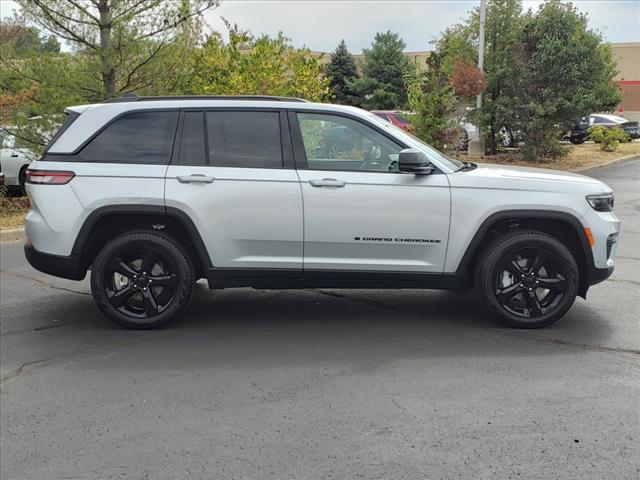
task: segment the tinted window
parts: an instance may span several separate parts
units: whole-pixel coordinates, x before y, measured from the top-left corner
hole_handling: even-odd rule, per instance
[[[206,164],[205,151],[204,128],[204,117],[202,112],[185,112],[184,117],[180,150],[180,164],[191,165],[201,165]]]
[[[398,157],[402,147],[372,128],[358,121],[343,117],[323,114],[299,113],[298,118],[309,169],[320,170],[334,170],[351,171],[355,170],[385,172],[398,172]]]
[[[104,130],[84,148],[80,155],[84,160],[114,163],[130,163],[169,164],[174,138],[178,112],[173,110],[172,112],[139,112],[127,114],[117,119]]]
[[[207,113],[207,127],[209,146],[209,164],[216,166],[256,168],[283,168],[279,113],[275,112],[235,111],[216,111]]]

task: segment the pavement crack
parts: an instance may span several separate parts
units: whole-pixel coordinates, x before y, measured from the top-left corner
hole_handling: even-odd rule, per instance
[[[88,292],[84,292],[64,287],[57,286],[43,280],[38,279],[30,276],[9,271],[0,268],[0,273],[9,275],[31,281],[52,289],[64,291],[78,294],[83,295],[92,295]]]
[[[145,340],[138,340],[134,341],[118,342],[112,344],[95,346],[75,351],[52,356],[48,358],[23,363],[14,370],[3,377],[0,378],[0,385],[3,385],[10,381],[15,379],[38,368],[50,365],[55,363],[67,361],[77,356],[91,352],[103,350],[109,348],[127,346],[143,342]]]
[[[630,349],[587,344],[550,337],[533,337],[529,335],[511,331],[507,331],[499,329],[487,329],[490,331],[494,332],[531,340],[544,343],[549,343],[580,348],[593,351],[613,353],[619,353],[636,355],[640,355],[640,349]]]

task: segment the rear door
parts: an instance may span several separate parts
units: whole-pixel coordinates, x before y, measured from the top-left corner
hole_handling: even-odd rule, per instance
[[[224,269],[250,270],[259,269],[282,269],[301,273],[303,240],[302,198],[299,180],[294,167],[286,114],[278,110],[214,109],[212,110],[183,110],[172,162],[167,171],[165,189],[166,206],[177,208],[188,214],[200,232],[215,268],[220,272]]]

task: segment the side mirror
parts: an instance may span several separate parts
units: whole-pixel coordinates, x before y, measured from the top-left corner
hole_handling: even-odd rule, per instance
[[[436,169],[430,162],[424,153],[416,149],[408,148],[399,152],[399,171],[405,173],[412,173],[418,175],[428,175],[433,173]]]

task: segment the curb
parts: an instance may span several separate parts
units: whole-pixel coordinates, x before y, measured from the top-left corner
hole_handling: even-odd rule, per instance
[[[582,168],[569,170],[571,171],[569,172],[585,174],[583,173],[595,172],[601,169],[609,167],[615,166],[626,163],[626,162],[640,159],[640,154],[636,154],[614,159],[603,164]]]
[[[25,235],[25,228],[15,228],[13,229],[0,230],[0,243],[5,243],[16,242],[20,241],[25,240],[26,236]]]

